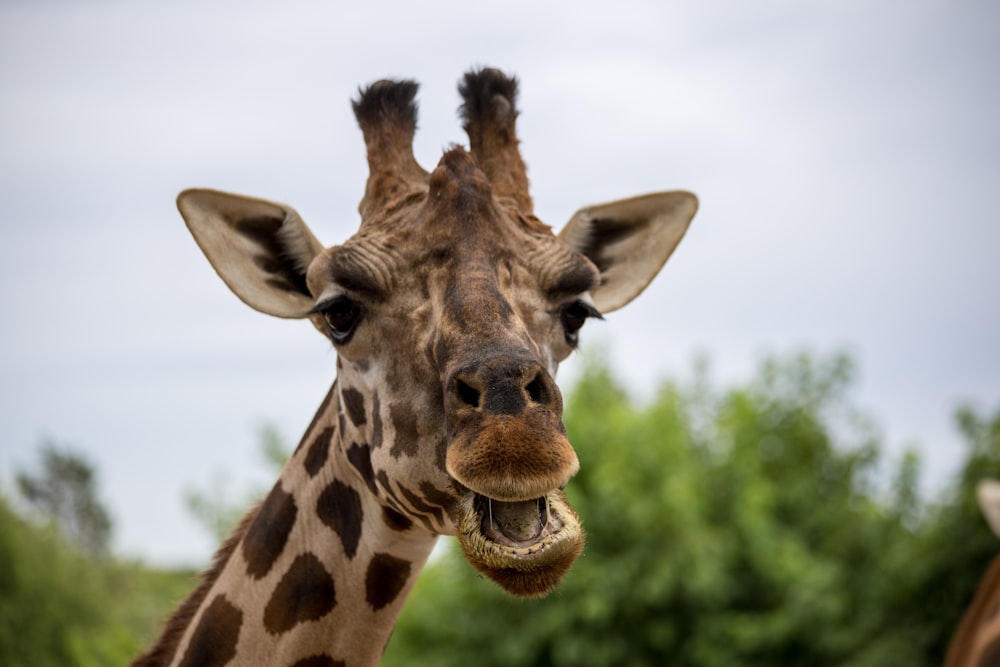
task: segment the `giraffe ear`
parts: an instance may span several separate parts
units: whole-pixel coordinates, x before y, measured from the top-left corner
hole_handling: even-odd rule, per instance
[[[981,511],[994,534],[1000,537],[1000,482],[992,479],[983,479],[978,482],[976,489],[977,500]]]
[[[658,273],[682,238],[697,210],[698,200],[692,193],[681,191],[656,193],[587,207],[576,212],[559,234],[559,238],[592,261],[601,273],[601,285],[590,291],[594,304],[601,313],[610,312],[624,306],[641,293]]]
[[[193,189],[182,192],[177,198],[177,206],[194,238],[220,277],[239,298],[255,309],[268,314],[288,318],[305,318],[315,303],[306,285],[306,272],[312,259],[324,248],[294,210],[281,204],[208,189]]]

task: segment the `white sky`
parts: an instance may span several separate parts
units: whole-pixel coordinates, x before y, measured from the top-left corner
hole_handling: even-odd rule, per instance
[[[632,305],[584,332],[609,345],[620,374],[641,394],[663,377],[689,377],[694,354],[708,353],[720,382],[745,379],[764,352],[852,350],[861,368],[856,402],[874,414],[893,452],[918,443],[930,486],[945,481],[963,453],[950,416],[960,400],[993,410],[1000,404],[1000,220],[994,204],[1000,183],[1000,6],[985,0],[770,2],[369,2],[342,9],[329,2],[174,2],[9,0],[0,4],[0,196],[6,252],[0,270],[0,478],[9,492],[14,472],[37,464],[36,448],[44,435],[72,444],[97,464],[103,499],[113,508],[118,551],[160,562],[203,563],[215,546],[183,506],[183,489],[208,486],[224,470],[236,490],[271,477],[257,451],[256,428],[269,421],[295,444],[334,376],[334,353],[307,323],[275,320],[253,312],[230,294],[197,250],[173,205],[176,192],[191,185],[226,189],[292,203],[328,245],[351,235],[366,173],[363,146],[347,102],[358,86],[389,75],[421,81],[417,158],[430,167],[449,143],[466,141],[457,118],[456,81],[469,66],[491,64],[517,74],[522,82],[520,132],[540,218],[557,227],[580,205],[656,190],[687,188],[703,202],[690,232],[658,281]]]

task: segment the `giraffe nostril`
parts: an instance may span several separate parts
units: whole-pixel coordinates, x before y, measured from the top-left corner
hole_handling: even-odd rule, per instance
[[[459,378],[456,382],[456,391],[460,399],[467,405],[474,408],[480,407],[480,401],[481,395],[480,391],[471,386]]]
[[[524,387],[531,401],[537,404],[547,404],[549,400],[549,391],[540,373],[539,373]]]

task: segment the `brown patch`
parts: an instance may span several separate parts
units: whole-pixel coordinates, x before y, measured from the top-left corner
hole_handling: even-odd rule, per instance
[[[456,513],[456,500],[453,494],[439,489],[429,482],[422,481],[419,488],[427,501],[435,505],[442,507],[449,516],[454,518]]]
[[[402,501],[393,489],[387,473],[385,470],[379,470],[376,474],[376,479],[379,485],[385,492],[390,499],[396,502],[397,505],[401,505]]]
[[[364,398],[359,390],[348,387],[341,390],[342,403],[346,409],[347,415],[355,426],[359,427],[365,424],[367,420],[364,404]]]
[[[391,484],[387,474],[384,470],[380,470],[375,474],[380,486],[386,493],[385,502],[393,506],[393,508],[403,513],[408,512],[402,499],[396,494]],[[436,530],[429,518],[418,513],[416,517],[428,531],[435,532]]]
[[[394,499],[391,497],[387,496],[383,498],[387,507],[396,512],[405,516],[406,509],[403,507]]]
[[[331,657],[327,655],[316,655],[301,659],[292,664],[290,667],[346,667],[346,663],[341,660],[335,660]]]
[[[383,519],[387,526],[394,530],[402,532],[408,530],[413,527],[413,522],[404,515],[388,507],[383,507]]]
[[[401,484],[398,485],[401,492],[412,507],[419,512],[431,515],[438,521],[439,525],[443,525],[444,521],[444,515],[441,507],[439,507],[427,504],[421,496],[411,491]]]
[[[435,461],[439,469],[446,470],[446,459],[447,455],[448,441],[446,437],[440,436],[435,446]]]
[[[363,514],[360,497],[357,491],[338,480],[334,480],[331,484],[326,487],[318,498],[316,510],[321,521],[337,533],[341,540],[345,555],[351,560],[356,553],[361,534]]]
[[[302,622],[317,620],[332,611],[336,605],[334,581],[317,557],[311,553],[306,553],[297,557],[276,587],[264,610],[264,624],[267,631],[273,634],[280,634],[286,632]]]
[[[382,609],[396,600],[408,580],[411,568],[410,562],[385,553],[379,553],[374,555],[367,571],[366,578],[366,599],[375,611]]]
[[[335,431],[334,427],[327,427],[316,436],[310,446],[305,459],[304,465],[311,478],[314,477],[320,471],[327,461],[330,447]]]
[[[414,456],[418,453],[419,436],[418,427],[418,416],[411,406],[405,403],[397,403],[390,406],[390,419],[396,431],[396,436],[390,452],[393,457],[398,459],[401,455]]]
[[[198,625],[194,631],[180,667],[209,667],[226,665],[236,654],[236,649],[243,618],[243,613],[220,594],[212,602],[204,611]]]
[[[282,489],[280,480],[266,498],[253,522],[250,526],[243,541],[242,551],[247,564],[247,573],[257,579],[264,577],[284,550],[297,515],[297,509],[293,496]]]
[[[1000,665],[1000,637],[993,637],[983,646],[977,665],[990,666]]]
[[[368,445],[360,445],[353,442],[347,450],[346,454],[349,461],[359,473],[367,486],[373,494],[377,494],[374,473],[371,461],[371,447]]]

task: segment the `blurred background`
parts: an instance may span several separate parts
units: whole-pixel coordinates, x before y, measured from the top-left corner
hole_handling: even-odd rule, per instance
[[[454,3],[174,2],[11,0],[0,4],[0,196],[6,252],[0,268],[0,498],[0,663],[17,664],[12,647],[33,628],[62,628],[66,650],[53,664],[122,662],[188,588],[231,521],[273,478],[333,380],[335,355],[309,324],[260,316],[228,292],[188,235],[172,201],[191,185],[230,190],[291,203],[327,245],[353,233],[366,173],[363,144],[348,104],[359,86],[387,76],[421,82],[417,159],[431,167],[449,143],[465,141],[456,115],[458,77],[472,66],[497,66],[521,78],[519,131],[539,216],[557,229],[581,205],[662,189],[692,189],[703,202],[691,230],[656,282],[629,307],[585,328],[583,355],[564,364],[559,383],[579,402],[602,377],[610,389],[594,404],[623,416],[606,436],[625,445],[609,451],[589,447],[571,407],[566,421],[584,463],[577,491],[592,545],[560,594],[507,615],[538,620],[500,659],[505,664],[624,664],[733,664],[795,660],[817,664],[891,664],[889,654],[935,664],[981,569],[997,546],[971,501],[975,477],[996,473],[1000,395],[1000,225],[994,203],[1000,156],[1000,9],[987,1],[787,2]],[[445,553],[429,568],[412,604],[449,608],[438,589],[458,591],[454,602],[507,611],[488,586]],[[430,631],[405,616],[386,660],[401,659]],[[66,602],[44,586],[79,580],[83,571],[94,586]],[[653,569],[662,575],[638,601],[615,598]],[[821,651],[802,639],[831,624],[844,630]],[[916,646],[887,630],[918,627],[930,638]],[[900,572],[883,591],[857,573]],[[116,596],[114,619],[87,606],[104,595]],[[635,480],[636,458],[664,474]],[[28,616],[17,599],[52,599]],[[571,629],[600,645],[556,641]],[[894,641],[865,653],[876,633]],[[969,548],[959,555],[940,546],[957,541]],[[763,545],[790,544],[777,559]],[[899,620],[904,607],[924,614]]]

